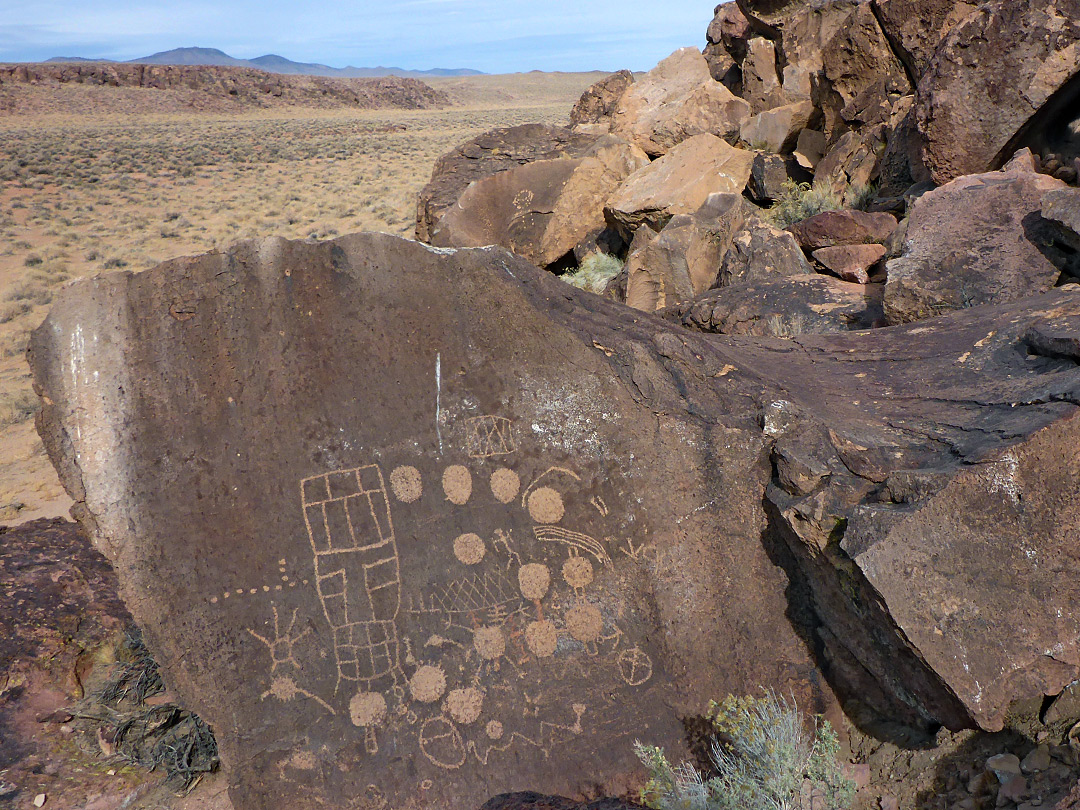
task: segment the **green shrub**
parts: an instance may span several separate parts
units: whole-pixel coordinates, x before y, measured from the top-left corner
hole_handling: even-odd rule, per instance
[[[854,785],[842,775],[838,759],[839,741],[829,722],[819,717],[813,734],[806,729],[796,704],[769,692],[764,698],[728,697],[721,703],[711,703],[707,714],[715,734],[711,753],[714,773],[706,777],[688,762],[672,767],[661,748],[635,743],[635,751],[651,777],[640,798],[652,810],[807,810],[812,807],[834,810],[848,806],[854,798]]]
[[[791,179],[783,182],[781,194],[771,207],[765,211],[765,217],[778,227],[785,228],[802,221],[822,212],[841,209],[843,205],[841,197],[830,190],[807,183],[797,183]]]
[[[600,252],[593,252],[588,255],[576,269],[561,276],[562,280],[576,287],[590,291],[597,294],[602,294],[610,281],[621,272],[624,263],[616,257]]]

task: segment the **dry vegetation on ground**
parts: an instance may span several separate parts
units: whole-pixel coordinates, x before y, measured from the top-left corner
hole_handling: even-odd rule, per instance
[[[69,505],[33,430],[34,402],[24,352],[28,333],[42,321],[54,294],[68,279],[96,273],[148,269],[166,258],[203,252],[252,237],[326,238],[363,229],[409,236],[413,231],[416,194],[429,177],[434,160],[460,142],[491,128],[531,122],[565,123],[572,103],[599,74],[529,74],[434,80],[430,83],[448,92],[458,106],[442,110],[341,111],[290,109],[230,115],[219,114],[27,115],[0,117],[0,523],[65,513]]]

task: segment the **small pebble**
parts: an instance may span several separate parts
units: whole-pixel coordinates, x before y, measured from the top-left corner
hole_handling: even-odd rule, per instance
[[[33,805],[38,808],[42,807],[45,805],[47,797],[45,793],[40,793],[42,794],[37,794],[33,800]]]

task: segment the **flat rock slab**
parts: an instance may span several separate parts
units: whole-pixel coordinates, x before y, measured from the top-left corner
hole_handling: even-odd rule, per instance
[[[642,778],[630,744],[644,736],[678,753],[685,735],[679,718],[699,713],[709,698],[768,687],[794,694],[807,711],[828,711],[833,698],[808,649],[827,655],[831,683],[889,717],[998,729],[1011,702],[1057,692],[1080,676],[1079,461],[1080,366],[1068,359],[1029,353],[1022,339],[1032,322],[1061,335],[1080,324],[1080,294],[1064,289],[1000,307],[973,308],[902,328],[779,339],[701,335],[572,288],[500,248],[443,251],[384,235],[361,234],[321,243],[271,240],[69,285],[31,341],[31,362],[43,401],[39,431],[95,542],[117,567],[123,595],[177,693],[216,730],[236,809],[344,805],[359,797],[381,807],[478,806],[494,793],[528,789],[561,796],[626,795]]]
[[[845,245],[821,248],[813,252],[813,258],[844,281],[861,284],[869,283],[869,270],[886,255],[886,248],[879,244],[863,244],[859,245]]]

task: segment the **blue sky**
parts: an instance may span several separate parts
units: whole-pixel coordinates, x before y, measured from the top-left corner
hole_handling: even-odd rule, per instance
[[[42,60],[55,56],[86,56],[124,60],[183,46],[215,47],[241,59],[273,52],[297,61],[318,61],[334,66],[394,66],[411,69],[468,67],[489,72],[540,70],[646,70],[679,46],[703,46],[714,3],[704,0],[455,0],[318,0],[310,5],[294,0],[101,0],[0,0],[0,62]]]

